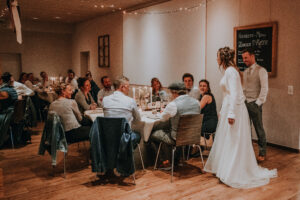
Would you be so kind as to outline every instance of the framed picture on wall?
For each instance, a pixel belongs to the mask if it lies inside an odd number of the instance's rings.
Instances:
[[[109,35],[101,35],[103,36],[98,36],[98,66],[101,67],[110,67],[110,40]]]
[[[246,48],[250,48],[254,49],[255,53],[256,61],[258,64],[266,69],[270,77],[276,77],[277,53],[277,34],[278,28],[277,22],[271,22],[267,23],[259,24],[244,26],[234,27],[234,46],[236,53],[236,61],[237,65],[242,72],[247,67],[243,62],[242,55],[242,51]]]

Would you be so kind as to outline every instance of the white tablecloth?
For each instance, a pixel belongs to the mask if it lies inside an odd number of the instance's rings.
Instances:
[[[133,130],[140,133],[143,138],[145,142],[147,142],[150,136],[151,132],[153,128],[154,122],[160,119],[160,113],[156,114],[152,114],[152,112],[150,111],[142,111],[140,112],[141,116],[141,121],[139,122],[135,122],[135,120],[132,124],[132,130]],[[93,121],[99,116],[99,117],[103,117],[104,115],[103,110],[101,109],[97,109],[95,110],[88,110],[84,112],[84,115]]]
[[[103,117],[104,116],[103,109],[99,108],[95,109],[97,110],[86,110],[84,113],[85,116],[89,118],[89,119],[93,121],[99,116],[99,117]]]
[[[48,101],[50,103],[51,103],[58,98],[57,94],[53,91],[42,91],[44,92],[39,92],[37,93],[39,98],[43,100]]]

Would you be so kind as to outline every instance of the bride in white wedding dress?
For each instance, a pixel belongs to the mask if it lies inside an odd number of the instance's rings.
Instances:
[[[245,100],[243,93],[240,75],[234,61],[234,51],[228,47],[218,49],[218,63],[221,69],[226,70],[220,82],[220,85],[223,91],[224,96],[219,118],[219,121],[214,142],[209,156],[204,169],[205,171],[213,173],[224,183],[235,188],[251,188],[261,186],[269,183],[269,179],[277,176],[277,169],[270,170],[258,166],[252,144],[250,123],[247,109],[244,102]]]

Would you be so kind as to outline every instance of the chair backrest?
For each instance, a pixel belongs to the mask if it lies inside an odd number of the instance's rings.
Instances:
[[[14,109],[13,108],[9,108],[5,111],[6,112],[0,113],[0,147],[4,144],[9,137],[8,131],[12,118],[14,111]]]
[[[133,150],[131,138],[131,131],[130,126],[125,118],[117,118],[101,117],[97,117],[93,124],[91,128],[90,136],[91,146],[92,172],[106,172],[106,170],[112,169],[116,168],[121,175],[128,176],[134,173],[135,169],[134,165]]]
[[[25,100],[17,100],[15,103],[14,109],[14,113],[12,119],[13,121],[12,122],[17,124],[18,123],[22,122],[24,119],[25,112],[26,102]]]
[[[33,127],[37,126],[37,115],[35,107],[30,96],[26,96],[28,97],[25,97],[26,101],[25,111],[24,115],[25,125],[28,126]]]
[[[190,145],[193,144],[200,144],[201,130],[202,128],[203,114],[193,114],[189,115],[182,115],[180,116],[178,126],[176,138],[176,146]]]
[[[52,111],[48,113],[47,119],[45,123],[39,149],[39,154],[42,155],[44,154],[45,150],[48,150],[51,155],[54,154],[56,160],[56,150],[61,150],[59,151],[67,152],[68,148],[68,145],[65,137],[65,133],[59,117],[57,113]]]
[[[122,134],[124,130],[122,130],[122,124],[125,123],[125,118],[115,118],[101,117],[97,117],[96,121],[97,120],[99,124],[99,130],[101,146],[102,146],[107,158],[107,165],[108,169],[112,169],[115,168],[117,160],[117,156],[119,151],[120,141]]]

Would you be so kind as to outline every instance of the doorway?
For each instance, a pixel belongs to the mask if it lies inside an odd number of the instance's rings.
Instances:
[[[84,51],[86,52],[80,52],[80,73],[81,77],[84,77],[86,73],[86,72],[90,70],[90,52],[88,51]]]

